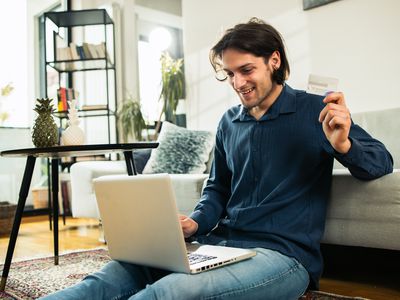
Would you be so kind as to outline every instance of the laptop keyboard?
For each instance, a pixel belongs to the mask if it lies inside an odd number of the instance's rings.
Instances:
[[[191,253],[187,253],[189,261],[189,264],[195,264],[217,258],[214,256],[210,256],[201,254]]]

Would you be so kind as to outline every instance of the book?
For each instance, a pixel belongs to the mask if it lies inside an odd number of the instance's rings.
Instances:
[[[80,58],[81,59],[86,59],[86,57],[84,53],[83,46],[77,46],[77,51]]]
[[[96,51],[99,58],[104,58],[106,57],[105,44],[103,41],[102,43],[95,45],[94,46]]]
[[[57,94],[58,102],[57,107],[59,112],[63,112],[68,110],[68,101],[75,100],[77,100],[79,96],[79,92],[72,88],[67,88],[61,87],[57,90]]]
[[[89,48],[89,44],[84,42],[82,45],[85,58],[88,59],[92,58],[91,53]]]
[[[78,60],[80,59],[80,55],[78,53],[76,44],[71,42],[70,44],[70,48],[71,56],[73,60]]]
[[[58,111],[66,111],[68,110],[67,99],[67,95],[66,88],[61,87],[57,90],[58,100]]]
[[[91,56],[91,58],[99,58],[98,53],[97,53],[95,45],[91,44],[88,44],[88,48]]]
[[[107,105],[105,104],[95,104],[93,105],[82,105],[81,110],[92,110],[107,109]]]

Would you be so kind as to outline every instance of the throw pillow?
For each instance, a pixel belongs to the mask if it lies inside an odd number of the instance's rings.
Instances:
[[[139,174],[143,173],[143,170],[151,154],[151,149],[140,149],[133,151],[133,158],[135,163],[136,169]]]
[[[204,173],[209,156],[214,144],[214,134],[207,131],[200,131],[190,130],[180,127],[168,122],[163,122],[162,128],[158,138],[159,145],[157,149],[153,149],[149,159],[142,173],[158,173],[181,174],[197,174]]]

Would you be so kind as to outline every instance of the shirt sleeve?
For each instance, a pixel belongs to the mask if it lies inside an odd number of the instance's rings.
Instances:
[[[205,187],[201,198],[190,217],[198,223],[198,230],[195,235],[208,234],[218,223],[220,219],[225,213],[225,208],[231,192],[230,185],[232,174],[227,165],[226,160],[226,153],[225,153],[222,141],[222,132],[219,128],[217,132],[216,143],[214,154],[214,160],[211,169],[209,178]]]
[[[352,175],[357,178],[363,180],[370,180],[375,179],[392,172],[393,170],[393,159],[391,155],[383,144],[369,135],[366,131],[356,124],[352,123],[349,135],[349,138],[352,144],[350,150],[345,155],[334,151],[333,155],[338,161],[348,168]]]

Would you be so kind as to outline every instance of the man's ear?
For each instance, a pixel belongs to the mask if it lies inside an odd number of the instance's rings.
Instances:
[[[278,70],[280,66],[281,62],[280,55],[279,51],[274,51],[271,55],[269,59],[269,63],[270,67],[274,70]]]

